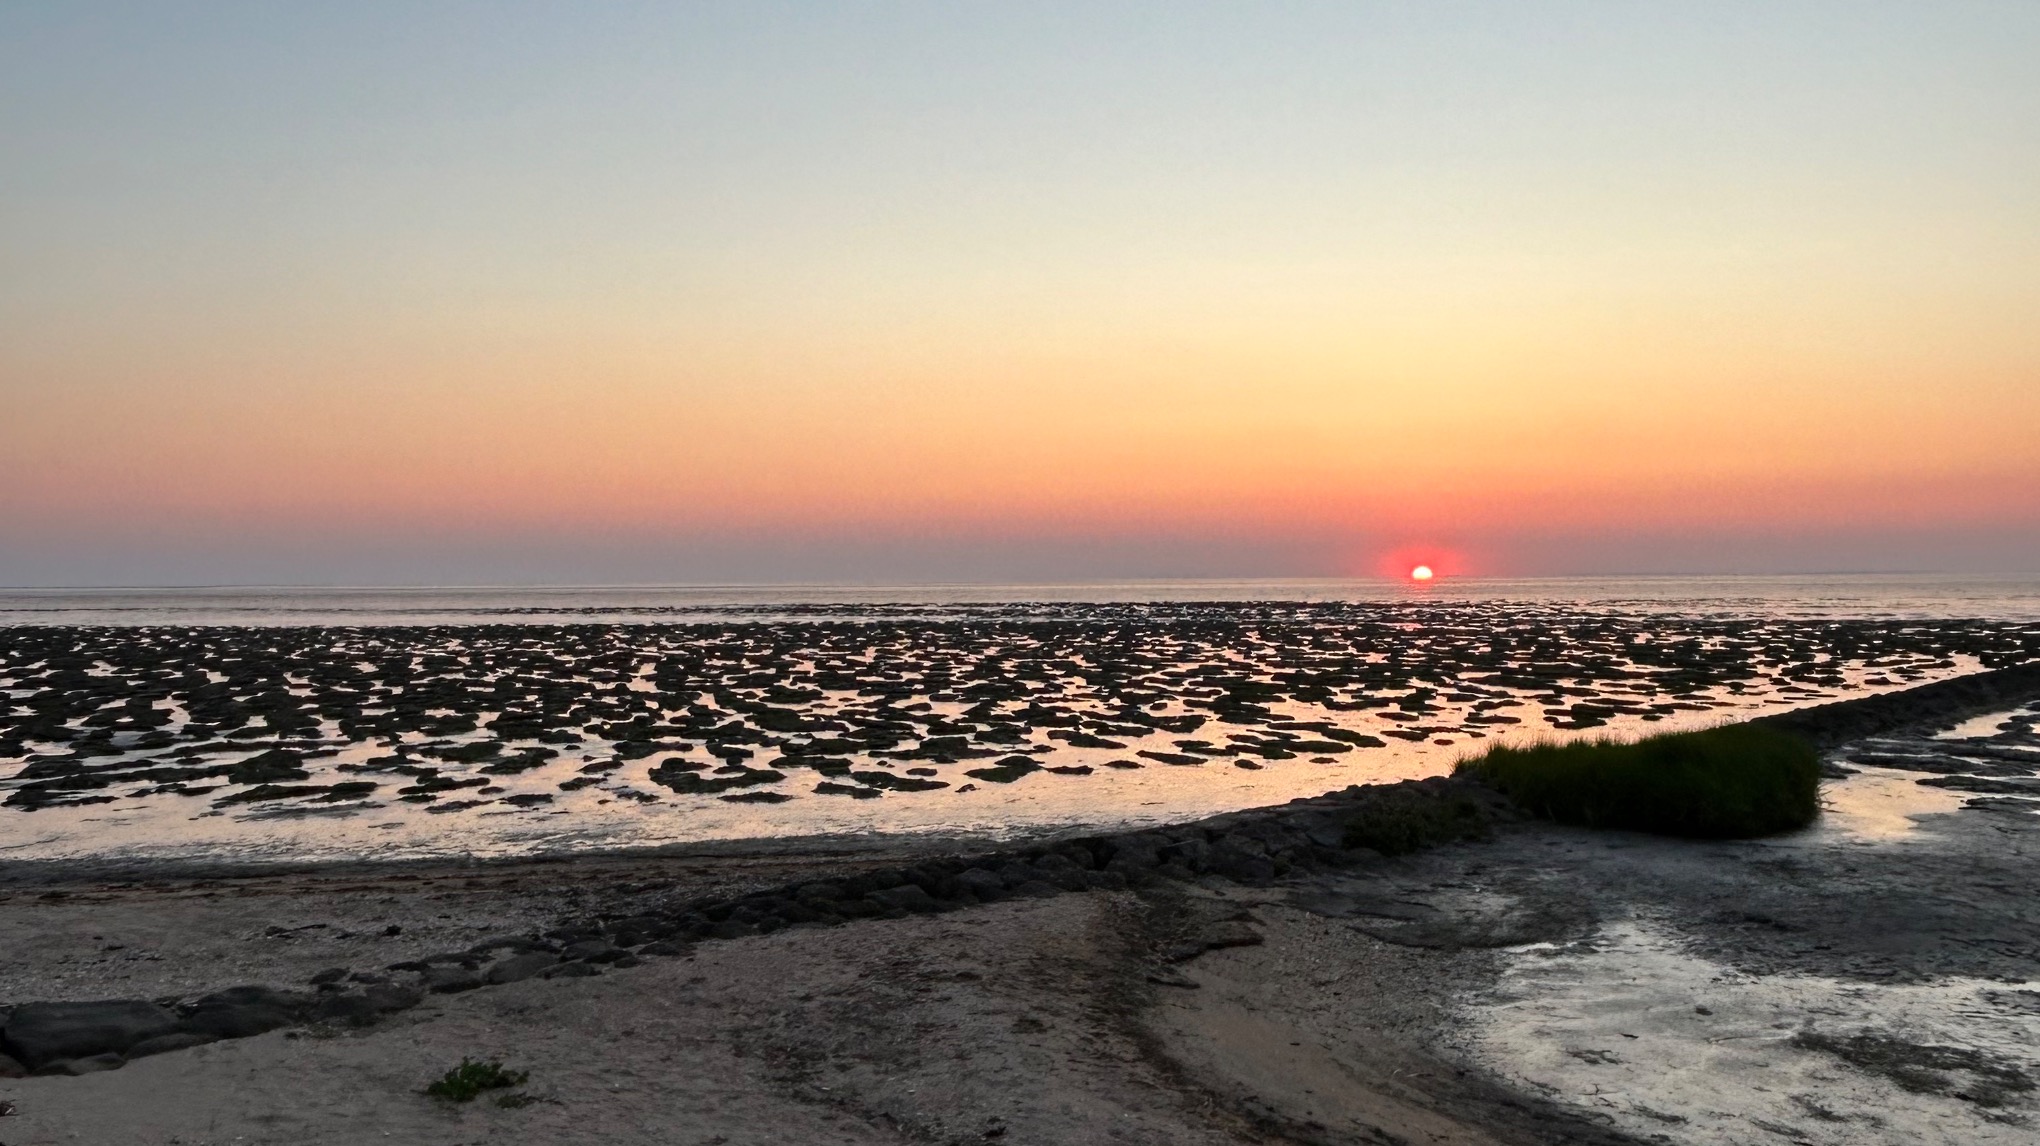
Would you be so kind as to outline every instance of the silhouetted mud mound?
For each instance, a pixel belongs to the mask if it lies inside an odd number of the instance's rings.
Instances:
[[[1260,770],[1281,762],[1341,762],[1392,743],[1463,746],[1509,729],[1580,730],[1769,705],[1807,705],[1854,688],[1894,687],[1959,670],[1958,657],[1997,667],[2040,657],[2040,624],[2014,622],[1757,619],[1584,612],[1549,606],[1320,604],[1018,605],[951,609],[945,617],[895,607],[801,621],[375,628],[0,628],[0,804],[17,812],[112,803],[222,815],[244,823],[360,813],[451,823],[721,801],[750,805],[753,816],[789,801],[788,821],[818,801],[940,799],[1001,784],[1020,792],[1162,766]],[[1915,717],[1922,700],[1804,715],[1782,724],[1826,742]],[[1950,683],[1966,704],[1984,704],[1991,685]]]

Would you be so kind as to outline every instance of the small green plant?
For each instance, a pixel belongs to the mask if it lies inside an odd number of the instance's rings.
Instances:
[[[463,1057],[462,1063],[425,1087],[425,1094],[458,1102],[469,1102],[488,1090],[513,1088],[522,1085],[528,1077],[528,1072],[506,1070],[499,1061],[477,1061]]]
[[[1536,816],[1592,827],[1634,830],[1694,838],[1749,838],[1803,827],[1818,815],[1819,754],[1810,744],[1794,735],[1751,723],[1694,732],[1660,735],[1632,742],[1606,740],[1495,747],[1458,765],[1456,772],[1483,780]]]

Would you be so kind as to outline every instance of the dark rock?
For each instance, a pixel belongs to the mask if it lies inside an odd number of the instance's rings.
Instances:
[[[901,791],[922,791],[946,788],[951,786],[945,782],[898,775],[877,770],[859,770],[848,773],[850,778],[871,787]]]
[[[323,785],[292,785],[260,784],[220,798],[213,803],[219,806],[321,795],[327,790]]]
[[[994,902],[1007,896],[1006,885],[999,875],[980,867],[973,867],[958,874],[955,879],[963,888],[971,893],[981,902]]]
[[[10,1056],[6,1055],[0,1055],[0,1079],[8,1079],[25,1077],[28,1072],[23,1065]]]
[[[365,993],[336,993],[323,999],[313,1007],[309,1015],[313,1021],[327,1023],[342,1023],[355,1026],[368,1026],[382,1013]]]
[[[309,1004],[313,999],[303,993],[286,991],[264,985],[238,985],[195,999],[190,1006],[197,1008],[237,1006],[262,1006],[285,1011],[297,1010]]]
[[[1033,860],[1033,867],[1040,873],[1039,877],[1065,891],[1082,891],[1090,886],[1085,878],[1087,872],[1067,856],[1057,853],[1050,853]]]
[[[822,912],[796,901],[787,900],[776,903],[770,909],[777,917],[788,924],[821,922],[825,916]]]
[[[714,779],[705,779],[693,770],[669,767],[674,761],[667,761],[651,771],[648,777],[653,781],[667,787],[680,794],[715,794],[734,788],[754,786],[777,782],[786,779],[785,774],[772,769],[751,769],[735,764],[728,766],[734,771]]]
[[[33,1074],[39,1076],[75,1076],[118,1069],[126,1063],[122,1055],[111,1053],[105,1053],[76,1059],[53,1062],[36,1069]]]
[[[540,747],[536,747],[495,761],[481,769],[485,773],[496,775],[512,775],[539,767],[558,755],[557,750]]]
[[[611,962],[623,955],[624,951],[605,939],[590,939],[571,944],[561,952],[560,958],[564,960],[578,960],[595,963]]]
[[[1994,794],[2040,796],[2040,778],[1994,778],[1978,776],[1937,776],[1915,781],[1921,785],[1969,792]]]
[[[559,978],[592,977],[600,974],[599,968],[590,964],[579,962],[559,964],[543,972],[543,977],[548,979]]]
[[[544,952],[526,952],[501,959],[489,967],[484,976],[489,984],[504,984],[517,982],[537,974],[559,962],[558,956]]]
[[[1146,834],[1129,834],[1111,837],[1101,842],[1108,859],[1106,865],[1108,869],[1124,872],[1144,870],[1156,866],[1160,861],[1158,854],[1162,841],[1154,836]]]
[[[965,774],[975,779],[996,783],[1011,783],[1030,773],[1041,770],[1041,765],[1025,755],[1011,755],[994,762],[991,766],[967,770]]]
[[[619,921],[612,926],[612,937],[618,946],[633,947],[649,941],[667,938],[675,932],[675,926],[670,920],[654,916],[640,916]]]
[[[1141,750],[1135,755],[1166,764],[1180,766],[1196,766],[1206,762],[1206,758],[1187,754],[1153,750]]]
[[[900,887],[869,892],[866,897],[883,907],[918,913],[930,913],[943,910],[944,906],[921,887],[913,884],[905,884]]]
[[[695,951],[692,943],[674,940],[666,940],[647,944],[638,950],[640,955],[668,957],[678,957],[690,955]]]
[[[1858,752],[1846,756],[1850,762],[1868,766],[1949,775],[2031,775],[2031,768],[2000,762],[1991,763],[1943,754],[1924,754],[1908,755],[1888,753]]]
[[[1965,800],[1963,808],[1989,812],[2007,812],[2021,814],[2030,814],[2040,810],[2040,806],[2030,799],[2017,797],[1997,796],[1983,796]]]
[[[120,1053],[146,1039],[170,1033],[177,1028],[177,1017],[164,1008],[144,1000],[23,1004],[14,1008],[0,1032],[0,1043],[8,1054],[33,1071],[54,1062],[108,1053]]]
[[[1026,883],[1042,881],[1044,875],[1040,870],[1024,862],[1015,860],[1007,863],[998,869],[998,874],[1007,888],[1014,889]]]
[[[1098,866],[1096,854],[1081,841],[1072,841],[1062,845],[1042,857],[1044,861],[1051,857],[1084,870],[1090,870]]]
[[[860,785],[847,785],[825,780],[817,784],[812,790],[815,794],[832,795],[846,795],[856,799],[869,799],[883,797],[883,791]]]
[[[845,888],[855,894],[860,895],[876,890],[887,889],[899,886],[906,881],[898,871],[873,871],[864,873],[843,881]]]
[[[309,982],[316,986],[339,982],[347,976],[347,968],[330,968],[317,973],[310,978]]]
[[[1257,854],[1241,841],[1230,836],[1213,847],[1204,869],[1245,884],[1256,885],[1270,883],[1280,874],[1277,865],[1265,855]]]
[[[423,983],[426,990],[432,993],[456,993],[474,989],[484,985],[482,977],[474,971],[463,967],[452,966],[448,967],[436,967],[424,974]]]
[[[310,775],[302,766],[302,757],[298,752],[278,748],[263,752],[229,766],[225,775],[231,783],[252,785],[277,783],[281,781],[306,779]]]

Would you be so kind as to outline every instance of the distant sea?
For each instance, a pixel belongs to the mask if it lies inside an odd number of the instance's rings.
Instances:
[[[340,625],[349,626],[609,622],[641,623],[856,616],[863,609],[879,615],[1016,604],[1293,601],[1523,603],[1610,611],[1782,617],[1877,617],[2040,620],[2040,575],[1828,574],[1443,579],[1423,586],[1379,579],[1144,580],[1043,584],[894,585],[324,587],[0,588],[0,625],[180,626],[185,625]]]

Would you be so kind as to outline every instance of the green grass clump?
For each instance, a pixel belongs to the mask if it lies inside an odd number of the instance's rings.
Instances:
[[[1744,723],[1696,732],[1660,735],[1633,742],[1580,741],[1523,747],[1495,746],[1482,755],[1459,763],[1456,772],[1481,779],[1533,814],[1567,823],[1697,838],[1747,838],[1790,830],[1809,824],[1818,813],[1819,753],[1795,735]]]
[[[487,1090],[512,1088],[524,1084],[529,1073],[506,1070],[499,1061],[476,1061],[464,1057],[461,1063],[427,1086],[424,1093],[430,1096],[444,1098],[457,1102],[471,1101]]]
[[[1476,802],[1463,796],[1442,797],[1408,788],[1379,790],[1346,819],[1343,842],[1346,848],[1370,848],[1392,857],[1455,841],[1485,838],[1488,834],[1488,816]]]

